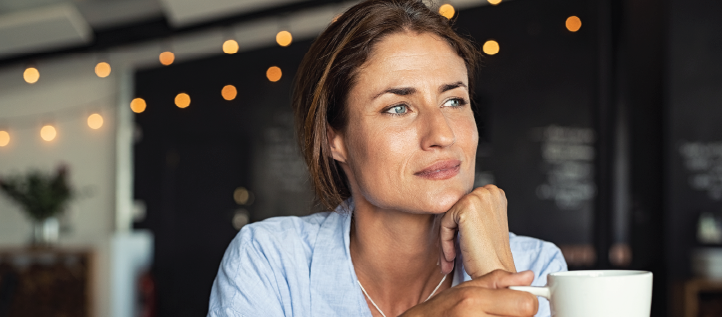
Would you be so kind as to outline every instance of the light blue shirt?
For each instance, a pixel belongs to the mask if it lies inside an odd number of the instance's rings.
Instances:
[[[351,211],[338,211],[317,213],[302,217],[277,217],[247,225],[243,228],[230,244],[224,256],[212,288],[208,317],[301,316],[372,316],[358,283],[349,250]],[[544,286],[548,273],[568,270],[565,261],[559,249],[551,243],[532,238],[519,236],[510,233],[510,245],[517,271],[531,270],[536,274],[532,285]],[[470,280],[470,276],[464,271],[461,260],[457,257],[452,286]],[[550,316],[549,303],[541,297],[537,316]]]

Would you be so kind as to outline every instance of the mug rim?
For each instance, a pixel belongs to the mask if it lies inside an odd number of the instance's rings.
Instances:
[[[573,271],[569,271],[559,272],[550,273],[549,276],[565,278],[622,278],[637,277],[652,276],[652,272],[648,271],[638,270],[577,270]],[[604,273],[614,273],[608,275]]]

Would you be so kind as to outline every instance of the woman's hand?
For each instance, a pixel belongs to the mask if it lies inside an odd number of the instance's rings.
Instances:
[[[530,270],[519,273],[511,273],[501,270],[497,270],[476,279],[462,283],[455,287],[445,290],[426,302],[413,307],[400,316],[407,317],[438,316],[447,316],[451,317],[458,316],[520,316],[533,316],[538,311],[538,301],[535,296],[526,292],[510,290],[507,286],[529,286],[533,280],[534,276]]]
[[[460,249],[462,254],[464,270],[474,279],[478,278],[498,269],[510,272],[516,272],[509,243],[509,235],[507,215],[507,201],[504,191],[493,185],[488,185],[477,188],[470,193],[464,196],[447,212],[441,217],[440,226],[440,244],[441,250],[440,261],[442,272],[447,274],[452,271],[456,255],[455,244],[456,231],[459,231]]]

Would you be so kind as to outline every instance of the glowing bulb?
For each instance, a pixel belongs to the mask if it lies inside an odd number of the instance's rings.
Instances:
[[[174,61],[175,57],[173,53],[168,51],[166,51],[159,54],[159,60],[161,63],[162,64],[166,66],[171,65]]]
[[[292,36],[290,32],[286,31],[281,31],[277,33],[276,40],[279,45],[283,47],[289,46],[292,42]]]
[[[497,42],[493,40],[489,40],[484,43],[484,44],[482,48],[484,53],[488,54],[489,55],[494,55],[498,53],[500,48],[498,42]]]
[[[237,94],[237,90],[235,86],[231,85],[227,85],[225,86],[224,86],[221,93],[223,98],[228,101],[233,100],[236,98]]]
[[[566,21],[566,27],[569,31],[573,32],[577,32],[581,27],[582,24],[580,18],[576,16],[570,16]]]
[[[239,48],[238,42],[232,39],[229,39],[223,43],[223,52],[227,54],[234,54],[238,52]]]
[[[99,129],[103,124],[103,120],[102,116],[96,113],[95,113],[93,114],[92,114],[88,117],[87,122],[88,126],[92,129]]]
[[[24,71],[23,76],[24,79],[27,83],[32,84],[36,83],[39,79],[40,74],[39,73],[38,69],[34,67],[29,67]]]
[[[455,11],[454,7],[450,4],[445,4],[439,7],[439,14],[449,19],[453,18]]]
[[[186,93],[179,93],[175,98],[175,104],[180,108],[185,108],[189,106],[191,101],[190,96]]]
[[[140,98],[136,98],[131,101],[130,106],[131,110],[136,113],[141,113],[145,111],[146,107],[146,103],[144,99]]]
[[[51,141],[56,138],[57,133],[56,129],[51,125],[46,125],[41,128],[40,135],[41,133],[41,138],[46,141]]]
[[[6,131],[0,131],[0,147],[3,147],[9,144],[10,140],[10,136],[8,132]]]
[[[280,80],[282,76],[282,72],[280,68],[276,66],[269,67],[266,74],[268,79],[272,82],[276,82]]]
[[[492,5],[499,5],[497,4],[501,3],[502,0],[488,0],[488,2]]]
[[[250,192],[244,187],[240,187],[234,190],[233,196],[236,203],[240,205],[244,205],[248,203],[250,198]]]
[[[95,70],[95,72],[98,77],[103,78],[107,77],[109,76],[111,72],[111,68],[108,62],[100,62],[96,65]]]

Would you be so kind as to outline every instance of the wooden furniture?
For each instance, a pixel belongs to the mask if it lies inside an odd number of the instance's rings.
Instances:
[[[683,303],[684,317],[701,317],[722,316],[722,280],[714,280],[699,278],[694,278],[683,283]]]
[[[90,250],[57,248],[47,249],[19,249],[0,249],[0,317],[7,316],[19,317],[30,316],[71,316],[84,317],[91,316],[93,263],[93,254]]]

